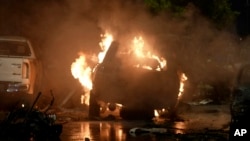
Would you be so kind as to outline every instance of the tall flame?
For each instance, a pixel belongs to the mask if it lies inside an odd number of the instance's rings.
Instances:
[[[89,66],[86,61],[86,59],[85,55],[81,53],[81,55],[72,63],[71,68],[71,72],[74,78],[79,80],[81,84],[84,88],[85,93],[81,98],[81,103],[83,104],[89,105],[89,98],[90,90],[92,89],[92,85],[91,74],[92,70]]]
[[[75,79],[79,79],[79,80],[83,87],[89,90],[93,89],[92,88],[92,81],[90,75],[91,77],[91,69],[87,63],[84,54],[81,54],[83,55],[79,55],[81,56],[74,61],[76,62],[73,62],[71,66],[71,70],[72,74]]]
[[[81,52],[79,58],[76,59],[75,62],[72,63],[71,68],[71,72],[74,78],[79,80],[84,89],[84,95],[81,96],[81,103],[84,104],[89,105],[89,102],[90,92],[92,89],[92,81],[91,77],[92,69],[88,63],[87,62],[86,57],[87,56],[82,53]],[[111,34],[107,33],[101,35],[102,39],[102,40],[99,44],[101,48],[102,51],[98,54],[98,63],[101,63],[103,60],[105,56],[107,51],[113,40],[113,36]]]
[[[186,75],[184,74],[186,73],[181,73],[180,76],[180,84],[178,97],[179,100],[184,91],[184,85],[186,80],[188,79]]]
[[[102,40],[99,44],[101,48],[102,51],[98,54],[98,63],[102,63],[103,60],[111,44],[113,40],[113,36],[109,33],[104,33],[106,34],[101,34]]]

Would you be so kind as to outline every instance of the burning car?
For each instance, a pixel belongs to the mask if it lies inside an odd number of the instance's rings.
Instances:
[[[113,41],[106,53],[106,54],[101,63],[97,64],[93,71],[92,77],[93,85],[90,95],[89,106],[89,115],[91,118],[96,117],[105,117],[114,116],[126,119],[134,119],[139,118],[152,119],[154,115],[154,109],[170,108],[170,109],[174,108],[177,101],[180,85],[180,81],[177,69],[176,67],[167,67],[166,60],[162,60],[158,57],[148,53],[142,54],[138,50],[134,50],[127,52],[122,52],[119,43],[115,41]],[[139,41],[140,39],[135,41]]]

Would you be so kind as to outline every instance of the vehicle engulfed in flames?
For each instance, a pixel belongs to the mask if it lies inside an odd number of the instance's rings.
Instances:
[[[119,43],[115,41],[113,41],[106,53],[106,54],[102,62],[98,63],[93,70],[92,79],[92,88],[90,92],[89,107],[89,115],[91,118],[98,117],[108,117],[112,116],[127,119],[146,118],[151,120],[154,116],[154,109],[170,108],[174,108],[177,101],[180,85],[180,81],[177,69],[169,67],[165,61],[151,55],[152,57],[142,56],[135,50],[125,53],[121,51]]]

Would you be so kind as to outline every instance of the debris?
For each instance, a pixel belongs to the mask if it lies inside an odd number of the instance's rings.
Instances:
[[[62,124],[57,124],[55,123],[56,119],[56,115],[47,113],[48,109],[53,105],[54,99],[52,92],[51,93],[51,94],[53,98],[50,104],[47,108],[42,111],[39,110],[34,108],[34,106],[37,102],[41,94],[41,91],[36,98],[31,108],[21,107],[23,108],[18,108],[10,112],[10,113],[0,124],[0,136],[4,138],[5,137],[9,138],[12,137],[18,137],[23,139],[34,138],[34,139],[38,138],[55,137],[59,137],[62,131]]]
[[[165,128],[143,128],[135,127],[137,128],[133,128],[129,130],[129,133],[133,136],[146,133],[149,133],[158,134],[156,133],[160,134],[167,133],[167,129]]]
[[[205,105],[210,103],[214,101],[211,99],[203,99],[203,100],[192,102],[188,102],[189,105]]]
[[[144,128],[136,127],[129,130],[130,135],[134,137],[143,135],[148,134],[160,134],[165,136],[169,136],[169,138],[184,140],[206,140],[204,141],[211,140],[219,140],[224,141],[228,140],[228,132],[226,132],[222,130],[209,130],[203,129],[202,131],[188,130],[185,129],[185,133],[179,133],[175,131],[178,130],[182,130],[184,129],[166,127],[164,128],[159,127],[157,128],[151,127],[153,128]]]

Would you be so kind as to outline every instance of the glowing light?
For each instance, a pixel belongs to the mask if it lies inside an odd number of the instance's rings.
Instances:
[[[144,43],[144,39],[143,41],[142,37],[135,37],[133,41],[133,46],[134,44],[133,50],[134,48],[135,55],[137,55],[137,57],[145,57],[145,54],[143,53]]]
[[[81,96],[81,103],[84,104],[89,105],[89,97],[90,91],[92,88],[91,71],[92,71],[88,64],[87,64],[85,56],[82,52],[81,55],[72,63],[71,68],[71,72],[74,78],[79,80],[79,81],[84,88],[85,94],[84,96]]]
[[[79,81],[84,88],[84,95],[81,95],[80,101],[81,99],[81,104],[84,104],[89,105],[90,91],[92,88],[93,82],[92,84],[91,74],[93,70],[87,62],[87,55],[86,55],[82,53],[78,53],[80,54],[79,58],[76,59],[75,62],[72,63],[71,68],[71,72],[74,78],[79,80]],[[107,51],[109,48],[113,40],[113,36],[111,34],[107,33],[103,34],[101,34],[102,40],[99,44],[101,48],[102,51],[98,54],[98,63],[102,63]]]
[[[184,91],[184,85],[185,83],[184,82],[188,79],[186,75],[183,73],[181,73],[180,78],[180,86],[179,90],[178,99],[181,97]]]
[[[159,64],[160,65],[156,67],[158,68],[151,68],[153,67],[147,64],[137,64],[134,66],[139,67],[150,70],[155,70],[160,71],[161,69],[165,69],[167,64],[167,61],[165,59],[154,54],[149,51],[146,51],[144,47],[145,45],[145,43],[142,37],[141,36],[139,37],[134,37],[133,42],[132,48],[132,52],[140,59],[144,59],[149,58],[147,59],[152,59],[156,60]]]
[[[113,36],[109,33],[104,33],[106,34],[101,34],[102,40],[99,44],[101,48],[102,51],[98,54],[98,62],[101,63],[102,63],[103,60],[111,44],[113,40]]]
[[[160,116],[158,110],[154,109],[154,115],[155,117],[159,117]]]
[[[86,57],[88,56],[80,52],[80,56],[72,63],[71,68],[71,72],[74,78],[79,80],[84,89],[84,94],[83,96],[82,94],[80,99],[82,104],[90,105],[89,104],[90,91],[92,90],[93,85],[91,77],[92,71],[93,73],[94,68],[91,68],[89,64],[87,63],[87,59],[91,59]],[[144,63],[140,64],[140,63],[133,65],[136,67],[138,67],[149,70],[153,70],[160,71],[167,68],[166,67],[167,62],[165,59],[154,54],[149,51],[144,50],[145,43],[142,37],[141,36],[137,37],[134,37],[133,41],[131,42],[133,43],[131,47],[132,51],[136,57],[138,60],[138,58],[144,61],[141,62],[146,62],[144,65]],[[95,63],[102,63],[108,50],[110,46],[113,41],[113,35],[107,32],[105,34],[101,34],[101,38],[102,38],[101,42],[99,43],[101,50],[98,55],[98,62]],[[153,67],[152,66],[148,64],[147,59],[152,59],[157,61],[159,64]]]
[[[84,55],[82,53],[79,58],[74,61],[76,62],[73,62],[71,66],[71,70],[72,74],[75,79],[79,79],[80,83],[86,88],[89,90],[93,89],[92,88],[92,81],[90,75],[91,77],[91,69],[86,62],[86,59]]]

